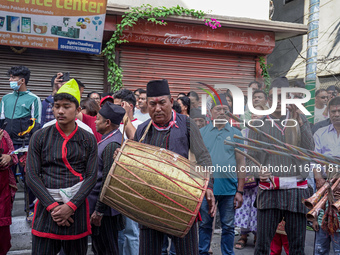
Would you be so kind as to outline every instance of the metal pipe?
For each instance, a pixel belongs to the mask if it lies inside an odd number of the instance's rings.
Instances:
[[[311,95],[311,99],[306,103],[306,107],[308,111],[312,113],[312,115],[306,118],[312,123],[314,123],[314,119],[315,95],[316,80],[317,78],[316,74],[317,66],[317,62],[318,48],[317,50],[318,42],[319,15],[320,0],[310,0],[309,9],[308,27],[307,42],[307,51],[306,74],[306,88],[310,91]]]

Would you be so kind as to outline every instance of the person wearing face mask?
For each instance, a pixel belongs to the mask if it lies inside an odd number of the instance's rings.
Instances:
[[[8,123],[6,130],[13,141],[14,146],[16,149],[16,145],[22,146],[24,138],[25,140],[25,144],[28,144],[30,137],[35,130],[39,129],[41,118],[41,102],[40,98],[28,90],[27,86],[30,76],[30,70],[24,66],[14,66],[9,69],[8,73],[10,86],[14,91],[4,96],[1,102],[0,108],[1,116],[0,115],[1,124],[6,121]],[[31,119],[35,119],[35,124],[29,135],[21,138],[18,134],[25,131],[33,124]]]
[[[2,126],[4,122],[7,122],[6,130],[13,142],[14,149],[18,149],[24,145],[28,145],[31,135],[40,128],[42,107],[40,98],[28,90],[27,86],[30,76],[30,70],[25,66],[14,66],[9,69],[7,73],[9,77],[9,85],[13,90],[13,92],[8,94],[3,97],[0,106],[0,126]],[[33,202],[35,198],[33,194],[30,190],[28,190],[29,198],[29,214],[27,218],[28,223],[32,220],[33,216],[34,204]],[[24,177],[24,169],[19,164],[20,171]],[[21,136],[18,134],[27,131],[27,134]],[[15,175],[16,168],[16,164],[12,169]]]

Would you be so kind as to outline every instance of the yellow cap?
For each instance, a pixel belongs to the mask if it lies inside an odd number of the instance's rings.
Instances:
[[[65,93],[69,94],[73,96],[77,99],[77,100],[80,105],[80,93],[78,84],[75,79],[71,79],[60,88],[56,94]]]

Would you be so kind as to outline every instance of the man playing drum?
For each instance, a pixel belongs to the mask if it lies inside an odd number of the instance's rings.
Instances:
[[[194,122],[186,116],[176,113],[172,110],[173,98],[171,98],[168,82],[164,79],[150,81],[147,85],[147,100],[148,110],[151,118],[138,126],[134,140],[139,141],[145,132],[150,121],[152,122],[143,142],[152,145],[167,149],[188,158],[189,148],[196,157],[198,165],[207,166],[211,166],[211,158],[204,144],[199,130]],[[140,244],[139,255],[160,255],[164,238],[164,233],[141,225],[140,230]],[[186,236],[182,238],[170,236],[176,248],[176,254],[187,255],[198,255],[198,243],[197,224],[194,224]],[[212,190],[213,184],[211,180],[206,193],[206,198],[209,204],[209,213],[214,216],[215,210],[215,203]]]

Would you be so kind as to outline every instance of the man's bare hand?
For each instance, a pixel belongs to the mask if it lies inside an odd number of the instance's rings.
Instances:
[[[301,113],[302,115],[302,113],[298,108],[296,105],[290,104],[292,105],[287,105],[287,107],[290,111],[291,116],[289,117],[292,119],[293,119],[297,120],[300,126],[304,125],[303,124],[303,122],[300,116]]]
[[[72,223],[74,223],[74,219],[73,221],[72,217],[68,218],[66,221],[62,221],[56,222],[58,226],[67,226],[67,227],[71,226]]]
[[[98,227],[101,226],[101,221],[103,217],[104,216],[99,216],[96,212],[95,210],[91,216],[90,221],[92,225],[93,223],[93,225]]]
[[[243,203],[243,198],[242,194],[241,194],[238,192],[236,192],[234,199],[234,209],[237,209],[241,207]]]
[[[114,153],[113,158],[114,160],[116,158],[119,152],[121,152],[121,149],[119,148],[117,148]]]
[[[261,170],[260,168],[259,177],[261,182],[267,182],[269,177],[271,176],[271,174],[266,166],[262,166]]]
[[[128,115],[129,117],[130,110],[131,112],[131,107],[129,103],[125,101],[122,101],[121,106],[125,109],[127,117]]]
[[[57,92],[59,90],[64,83],[63,78],[63,73],[59,72],[61,73],[57,73],[57,77],[54,80],[54,88]]]
[[[13,158],[9,155],[5,154],[4,153],[0,159],[0,165],[1,167],[5,167],[8,166],[12,159]]]
[[[215,198],[212,190],[211,189],[207,189],[205,196],[209,206],[209,213],[211,217],[214,217],[216,213],[216,209]]]
[[[52,210],[51,215],[53,220],[60,226],[69,226],[71,225],[69,224],[74,222],[72,218],[71,217],[74,213],[73,209],[69,206],[66,204],[61,205],[57,206]]]

